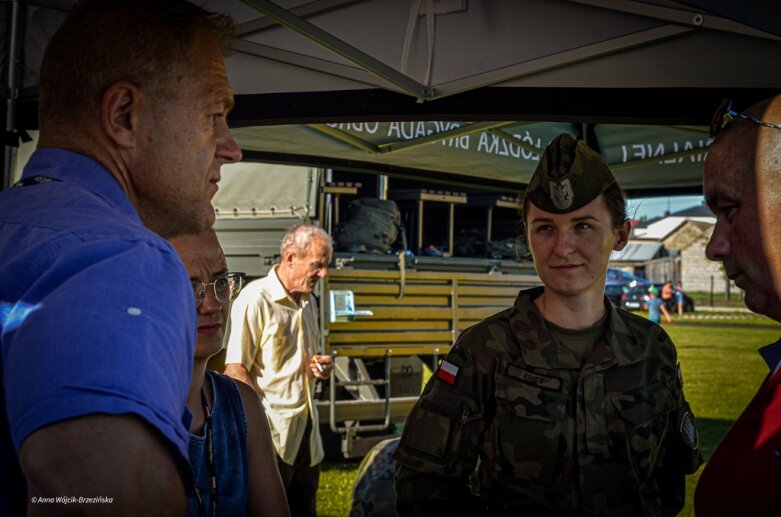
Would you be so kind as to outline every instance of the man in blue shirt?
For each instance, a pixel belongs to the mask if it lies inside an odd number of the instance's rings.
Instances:
[[[217,188],[221,164],[238,161],[242,155],[227,127],[226,117],[234,102],[220,53],[233,35],[230,19],[208,13],[185,0],[85,0],[79,3],[50,42],[42,63],[40,79],[39,144],[17,186],[0,193],[0,333],[2,387],[0,429],[0,456],[5,479],[0,486],[0,515],[57,512],[55,497],[100,498],[96,502],[68,507],[81,512],[108,511],[113,515],[183,514],[188,473],[187,452],[189,416],[185,404],[191,372],[196,324],[191,283],[175,252],[163,237],[210,228],[215,217],[210,202]]]

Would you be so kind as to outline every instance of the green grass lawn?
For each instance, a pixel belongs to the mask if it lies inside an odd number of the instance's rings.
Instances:
[[[317,499],[317,509],[319,517],[340,517],[348,515],[352,496],[352,487],[357,474],[358,462],[348,463],[322,463],[321,468],[321,473]]]
[[[674,325],[665,327],[677,346],[684,377],[684,390],[697,418],[703,453],[706,461],[734,421],[752,397],[761,382],[768,372],[768,368],[757,352],[757,348],[774,341],[781,335],[781,328],[753,328],[743,323],[730,327],[721,325],[711,326],[704,323],[695,325]],[[692,497],[701,470],[687,479],[687,505],[681,515],[694,516]],[[771,323],[763,320],[763,324]]]
[[[676,344],[685,382],[684,390],[697,418],[703,452],[706,461],[734,421],[751,398],[767,372],[767,367],[756,351],[759,347],[777,340],[781,334],[781,326],[765,318],[760,317],[754,321],[702,320],[678,322],[665,328]],[[318,513],[323,516],[345,516],[349,511],[352,484],[357,472],[358,463],[342,464],[323,464],[318,499]],[[700,472],[687,478],[687,504],[681,516],[693,516],[693,492]]]

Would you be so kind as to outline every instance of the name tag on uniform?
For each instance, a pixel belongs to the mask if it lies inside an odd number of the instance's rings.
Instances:
[[[543,388],[557,391],[561,389],[562,380],[556,377],[545,376],[532,372],[526,370],[516,365],[510,364],[507,368],[506,375],[517,379],[529,384]]]

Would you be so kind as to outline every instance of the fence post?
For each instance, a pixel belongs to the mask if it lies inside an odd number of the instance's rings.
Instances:
[[[710,277],[710,306],[712,307],[714,304],[714,277],[712,274]]]

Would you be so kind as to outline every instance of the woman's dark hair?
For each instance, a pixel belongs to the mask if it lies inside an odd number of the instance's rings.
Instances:
[[[613,227],[616,228],[620,226],[629,219],[626,207],[626,196],[623,190],[617,183],[614,183],[603,192],[604,200],[610,214]]]

